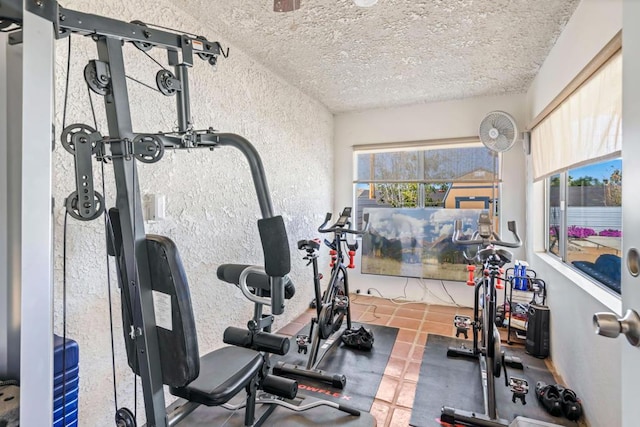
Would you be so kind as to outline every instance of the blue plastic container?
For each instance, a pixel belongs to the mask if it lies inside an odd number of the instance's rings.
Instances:
[[[78,413],[77,409],[66,414],[65,421],[61,416],[53,421],[53,427],[74,427],[78,425],[78,418],[77,420]]]
[[[63,379],[68,383],[78,377],[79,369],[78,365],[72,368],[68,368],[65,373],[58,373],[54,378],[54,387],[59,385],[63,383]]]
[[[78,400],[76,396],[76,399],[67,399],[65,406],[67,418],[67,422],[69,422],[69,415],[75,412],[77,416],[78,404]],[[54,408],[54,420],[62,419],[63,413],[63,408],[61,405],[58,409]]]
[[[54,387],[54,399],[58,397],[62,396],[63,392],[69,393],[69,392],[78,388],[79,384],[79,377],[76,377],[76,378],[69,381],[65,384],[61,384],[57,386]]]
[[[64,397],[61,393],[61,395],[54,398],[54,411],[61,408],[63,403],[63,400],[67,402],[73,401],[78,399],[79,392],[79,388],[75,387],[77,388],[67,391],[65,400]]]
[[[66,347],[64,344],[63,338],[54,334],[54,375],[60,375],[63,371],[63,351],[66,350],[65,365],[66,363],[65,369],[71,369],[77,367],[79,362],[79,348],[77,342],[71,339],[67,338]]]
[[[76,427],[78,422],[79,380],[79,348],[77,342],[71,339],[67,338],[66,343],[61,336],[54,335],[54,390],[53,413],[52,417],[53,423],[53,427]]]

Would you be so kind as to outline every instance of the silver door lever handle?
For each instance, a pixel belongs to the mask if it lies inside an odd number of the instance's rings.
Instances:
[[[593,323],[597,334],[607,337],[614,338],[618,337],[622,333],[625,335],[630,344],[637,347],[640,346],[640,317],[636,311],[629,309],[623,318],[618,318],[617,314],[605,312],[595,313],[593,317]]]

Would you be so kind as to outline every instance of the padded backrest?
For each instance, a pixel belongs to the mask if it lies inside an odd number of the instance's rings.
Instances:
[[[160,355],[163,383],[172,387],[183,387],[198,377],[200,366],[196,331],[188,284],[181,260],[176,245],[167,237],[155,235],[146,235],[146,242],[154,304],[156,327]],[[109,213],[113,230],[113,235],[110,244],[110,254],[116,254],[122,299],[122,316],[126,347],[129,365],[135,373],[139,374],[135,345],[128,335],[132,324],[132,304],[130,300],[128,289],[122,286],[126,283],[125,266],[122,251],[122,240],[119,215],[116,209],[111,209]]]

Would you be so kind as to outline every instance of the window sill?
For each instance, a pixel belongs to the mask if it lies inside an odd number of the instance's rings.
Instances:
[[[622,304],[621,297],[609,292],[574,270],[572,268],[545,252],[536,252],[535,254],[540,260],[556,270],[557,272],[561,274],[568,280],[586,292],[613,312],[617,314],[622,314]]]

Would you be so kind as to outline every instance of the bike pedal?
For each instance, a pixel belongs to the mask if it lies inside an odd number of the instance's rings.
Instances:
[[[307,354],[309,341],[309,336],[307,335],[300,335],[296,336],[296,343],[298,346],[298,353],[302,353]]]
[[[529,387],[527,379],[510,376],[509,379],[509,385],[511,393],[520,394],[524,394],[524,395],[528,394]]]
[[[471,318],[467,316],[462,316],[456,315],[453,322],[456,329],[456,338],[458,338],[460,334],[464,335],[465,339],[468,339],[468,335],[467,332],[470,328],[472,323]]]
[[[334,305],[337,309],[342,310],[346,310],[349,304],[349,297],[347,296],[336,296],[334,303]]]

